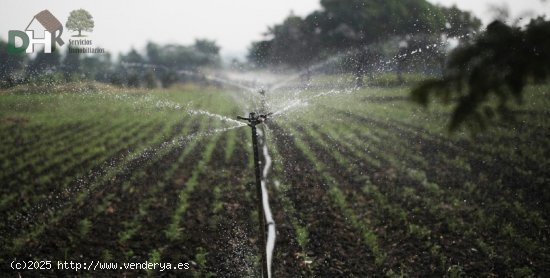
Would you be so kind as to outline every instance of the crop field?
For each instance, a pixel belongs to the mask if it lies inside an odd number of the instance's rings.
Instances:
[[[269,196],[277,233],[272,265],[273,277],[462,276],[543,276],[550,271],[550,86],[530,86],[523,105],[516,108],[514,122],[501,122],[475,137],[465,133],[447,134],[445,126],[449,118],[449,108],[434,102],[427,110],[408,101],[409,87],[349,89],[326,89],[314,88],[268,92],[268,102],[276,114],[261,127],[272,164],[268,180]],[[141,92],[137,91],[24,93],[0,92],[0,265],[4,268],[15,258],[22,260],[189,263],[189,270],[27,270],[18,272],[22,276],[110,276],[259,277],[258,222],[250,128],[233,120],[251,111],[239,93],[226,89],[188,86],[166,91]]]

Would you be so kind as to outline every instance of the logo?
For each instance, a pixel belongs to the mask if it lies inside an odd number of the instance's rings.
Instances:
[[[82,31],[92,32],[94,27],[94,23],[93,18],[89,12],[83,9],[78,9],[80,10],[75,10],[70,13],[68,20],[66,23],[66,28],[72,31],[77,31],[78,33],[77,35],[73,35],[73,37],[86,37],[86,35],[82,35]]]
[[[65,43],[61,37],[63,33],[63,26],[59,20],[48,10],[43,10],[34,16],[24,31],[16,30],[10,30],[8,33],[8,53],[15,54],[24,52],[29,53],[34,53],[36,45],[44,45],[44,53],[51,53],[56,50],[56,46],[62,47]],[[94,47],[92,39],[82,39],[88,36],[82,32],[92,32],[94,27],[94,21],[92,15],[87,11],[83,9],[78,9],[71,12],[65,26],[68,30],[78,32],[72,35],[73,39],[69,39],[69,53],[105,53],[104,48]]]
[[[8,33],[8,51],[11,53],[20,53],[25,51],[27,53],[34,53],[34,45],[44,45],[44,53],[50,53],[55,50],[56,44],[62,46],[65,44],[61,36],[63,32],[63,26],[59,20],[48,10],[43,10],[34,16],[24,31],[16,30],[10,30]],[[17,47],[17,38],[19,38],[21,44]]]

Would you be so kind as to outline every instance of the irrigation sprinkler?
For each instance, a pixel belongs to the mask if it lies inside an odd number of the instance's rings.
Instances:
[[[248,118],[238,116],[237,118],[240,120],[244,120],[248,121],[248,125],[252,128],[252,138],[254,158],[254,164],[256,181],[256,185],[259,222],[259,247],[261,255],[262,267],[262,276],[266,278],[268,277],[268,272],[266,252],[266,233],[265,214],[262,199],[261,173],[260,168],[260,163],[258,145],[258,136],[256,126],[265,122],[272,113],[264,114],[257,114],[254,112],[250,112]]]

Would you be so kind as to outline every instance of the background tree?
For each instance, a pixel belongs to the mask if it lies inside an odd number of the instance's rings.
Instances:
[[[38,52],[35,58],[31,60],[27,68],[26,67],[26,72],[27,78],[31,78],[37,77],[43,74],[55,72],[60,69],[61,54],[59,54],[59,50],[56,49],[50,53],[44,53],[44,51],[38,51]]]
[[[277,65],[283,64],[298,68],[306,67],[310,63],[318,56],[320,48],[320,41],[314,29],[315,25],[308,16],[305,20],[295,15],[291,14],[285,20],[282,24],[270,28],[268,34],[273,37],[269,49],[270,63]]]
[[[271,39],[254,43],[249,50],[249,60],[258,64],[283,64],[302,69],[312,62],[337,53],[349,53],[348,65],[347,69],[354,72],[360,85],[364,74],[374,69],[366,66],[376,64],[385,51],[378,46],[396,37],[402,37],[418,34],[430,34],[438,39],[445,26],[444,13],[437,7],[424,0],[411,0],[407,1],[391,0],[321,0],[322,9],[309,14],[305,19],[291,15],[281,24],[270,28],[266,35]]]
[[[89,32],[93,31],[94,25],[93,18],[90,13],[83,9],[79,9],[77,10],[73,10],[70,14],[68,19],[66,23],[66,28],[73,31],[78,31],[78,35],[75,37],[82,37],[82,31],[86,31]]]
[[[220,48],[215,41],[204,39],[196,39],[193,46],[195,54],[197,61],[196,60],[197,66],[212,66],[219,65],[221,60],[219,54]]]
[[[203,54],[206,54],[215,57],[219,54],[220,48],[216,43],[215,41],[206,39],[196,39],[194,45],[195,49]]]
[[[481,29],[482,24],[481,20],[476,17],[469,12],[460,10],[456,5],[450,7],[446,7],[440,6],[439,8],[443,14],[445,21],[445,28],[444,32],[447,37],[453,37],[457,38],[462,41],[466,39]]]
[[[319,14],[321,25],[321,33],[328,45],[339,49],[353,47],[361,47],[393,37],[421,33],[437,33],[444,25],[443,13],[437,7],[424,0],[411,0],[407,1],[393,0],[320,0],[323,11]]]
[[[146,55],[149,63],[156,69],[155,74],[160,81],[163,87],[166,88],[177,82],[177,75],[174,69],[171,69],[167,62],[169,62],[163,57],[162,50],[163,47],[157,44],[152,42],[148,42],[146,46]]]
[[[0,87],[4,88],[13,86],[17,81],[16,75],[20,72],[24,65],[26,58],[25,53],[20,53],[16,54],[8,53],[8,45],[6,41],[0,40]]]
[[[439,8],[424,0],[412,0],[408,1],[390,0],[321,0],[323,10],[315,16],[319,19],[319,31],[326,48],[339,52],[346,50],[350,53],[348,67],[355,75],[357,86],[361,87],[363,83],[363,76],[368,73],[372,76],[373,71],[377,70],[376,64],[383,56],[384,50],[382,46],[387,41],[396,38],[403,38],[421,34],[438,37],[444,26],[443,14]]]
[[[123,74],[123,78],[126,80],[126,84],[131,87],[139,87],[141,83],[143,72],[139,66],[145,64],[146,60],[133,48],[126,54],[121,55],[119,59],[121,64],[117,71]],[[137,64],[137,67],[132,66]],[[131,65],[128,67],[124,65]]]
[[[81,74],[81,55],[78,53],[71,53],[67,50],[63,59],[61,67],[62,70],[66,80],[69,81],[73,81],[77,79],[78,79]]]
[[[175,44],[159,45],[150,41],[146,47],[146,51],[148,62],[153,65],[179,70],[184,69],[189,70],[193,70],[203,66],[214,66],[218,65],[220,60],[219,53],[219,47],[214,41],[204,40],[197,40],[194,45],[190,46],[179,45]]]
[[[111,60],[111,53],[105,53],[101,55],[90,55],[88,56],[84,55],[81,58],[81,70],[84,78],[91,80],[96,80],[102,82],[109,82],[113,83],[113,78],[117,78],[119,74],[113,69],[113,66]]]
[[[149,89],[153,89],[157,87],[157,83],[155,75],[153,71],[151,70],[149,70],[145,73],[144,78],[144,83],[145,87]]]
[[[447,103],[455,103],[449,127],[452,132],[465,123],[469,129],[475,132],[486,128],[489,121],[498,116],[505,119],[511,117],[512,113],[509,106],[511,100],[521,105],[523,90],[530,80],[537,82],[542,82],[548,80],[550,76],[550,22],[541,17],[532,21],[524,29],[509,26],[499,21],[495,21],[488,26],[486,32],[473,41],[455,50],[448,63],[446,73],[442,78],[425,81],[412,91],[413,99],[422,104],[427,105],[432,95],[439,97]]]
[[[253,42],[251,46],[249,47],[247,56],[247,60],[257,66],[261,67],[265,67],[269,65],[270,59],[270,53],[272,42],[271,40],[262,40],[264,41]]]
[[[200,39],[190,46],[173,44],[161,45],[151,42],[147,43],[146,48],[146,62],[149,67],[153,67],[157,69],[155,72],[163,87],[167,87],[178,81],[178,71],[182,70],[191,71],[195,71],[202,67],[219,66],[221,60],[219,53],[220,48],[215,41]]]
[[[197,81],[201,81],[193,75],[182,74],[182,70],[189,71],[197,71],[203,67],[218,67],[221,63],[220,48],[215,41],[204,39],[197,39],[193,45],[181,45],[173,44],[161,45],[151,42],[146,45],[146,56],[133,49],[120,55],[117,62],[112,62],[110,53],[106,53],[99,55],[86,55],[66,52],[62,57],[58,50],[50,54],[38,51],[34,59],[30,59],[25,53],[17,54],[8,54],[6,42],[0,40],[0,87],[4,88],[13,86],[18,84],[35,82],[45,84],[50,84],[80,80],[94,80],[121,86],[142,87],[155,88],[159,82],[166,87],[184,79]]]
[[[432,34],[419,34],[412,36],[408,36],[399,43],[399,50],[395,60],[398,76],[403,72],[411,72],[422,73],[428,75],[441,75],[444,71],[445,63],[448,52],[448,46],[444,39],[442,40],[441,36],[435,36]],[[402,77],[398,77],[400,81],[404,81]]]

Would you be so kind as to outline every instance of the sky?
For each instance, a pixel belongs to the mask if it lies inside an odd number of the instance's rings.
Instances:
[[[172,0],[115,0],[2,0],[2,7],[0,11],[0,38],[7,39],[9,30],[24,30],[33,16],[44,9],[48,9],[64,24],[72,10],[83,8],[91,13],[94,18],[95,26],[89,38],[93,40],[95,46],[100,46],[113,53],[126,52],[132,47],[142,51],[146,42],[192,44],[196,38],[213,39],[222,47],[222,56],[243,58],[251,42],[262,38],[268,27],[281,22],[291,13],[302,16],[320,8],[319,0]],[[543,1],[539,0],[427,0],[433,3],[448,6],[455,4],[462,9],[471,11],[487,24],[493,17],[488,8],[490,4],[507,5],[513,16],[523,16],[527,10],[537,15],[544,14],[550,19],[550,0]],[[65,29],[63,37],[66,42],[70,37],[70,31]]]

